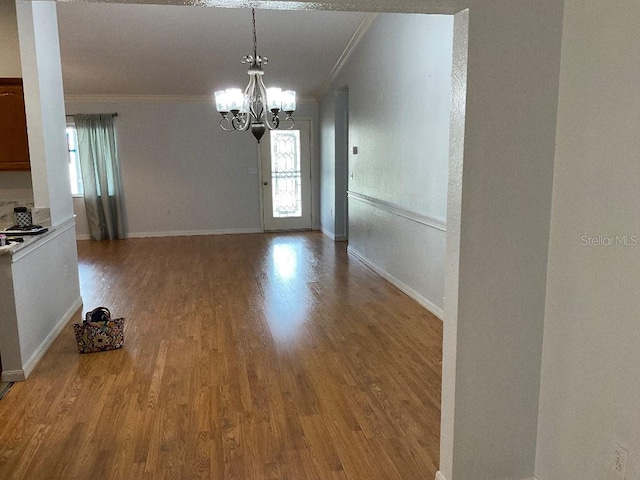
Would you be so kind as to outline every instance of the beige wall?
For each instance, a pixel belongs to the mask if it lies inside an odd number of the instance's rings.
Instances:
[[[18,38],[15,2],[12,0],[2,0],[0,3],[0,77],[22,77]]]
[[[0,78],[17,78],[22,77],[15,4],[13,0],[1,0],[0,5]],[[32,200],[32,193],[31,176],[29,172],[0,172],[0,201],[5,200]]]

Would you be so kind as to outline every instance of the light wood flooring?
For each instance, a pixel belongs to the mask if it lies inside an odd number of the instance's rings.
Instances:
[[[81,288],[86,310],[106,304],[115,316],[127,317],[125,348],[105,353],[78,355],[70,324],[60,335],[27,382],[17,383],[0,402],[0,480],[161,479],[253,479],[432,480],[437,469],[439,444],[442,326],[439,320],[345,252],[345,244],[335,244],[316,233],[240,235],[142,239],[108,242],[79,242]]]

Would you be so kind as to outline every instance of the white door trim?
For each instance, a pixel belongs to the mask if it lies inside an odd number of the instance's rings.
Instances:
[[[316,177],[314,169],[316,161],[315,156],[315,146],[314,123],[313,117],[295,117],[294,122],[308,122],[309,128],[309,150],[310,200],[310,211],[311,229],[314,229],[315,211],[316,205],[314,180],[316,182]],[[263,168],[262,147],[262,143],[256,143],[258,166],[258,179],[257,186],[259,190],[260,226],[260,231],[265,233],[265,218],[263,188]]]

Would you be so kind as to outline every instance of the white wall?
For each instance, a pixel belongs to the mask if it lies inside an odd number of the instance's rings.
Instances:
[[[409,210],[444,222],[446,218],[446,204],[452,49],[452,16],[397,15],[382,15],[377,18],[336,83],[349,85],[350,117],[350,143],[359,147],[359,153],[351,158],[350,171],[353,175],[349,182],[351,190],[390,202]]]
[[[322,132],[320,157],[321,161],[320,189],[321,201],[320,218],[323,232],[331,238],[337,241],[348,240],[348,226],[347,203],[349,150],[348,137],[348,113],[349,105],[348,88],[341,87],[337,90],[331,90],[329,94],[325,96],[321,105],[322,111],[320,115],[323,123],[320,128]]]
[[[346,240],[348,237],[348,202],[347,193],[348,189],[349,143],[349,137],[348,130],[349,126],[348,119],[349,102],[348,89],[342,91],[337,91],[335,101],[335,194],[335,203],[334,218],[335,238],[338,240]]]
[[[640,327],[640,249],[629,236],[626,245],[588,245],[591,238],[631,235],[640,235],[640,133],[640,49],[640,6],[636,0],[616,0],[604,3],[566,0],[564,14],[556,160],[554,176],[552,214],[536,470],[539,480],[605,480],[617,478],[612,471],[614,442],[629,450],[627,480],[640,479]]]
[[[335,157],[335,116],[336,100],[334,91],[330,91],[330,93],[324,96],[319,106],[320,126],[321,137],[320,144],[320,216],[321,227],[325,234],[331,237],[335,237],[335,222],[333,212],[335,212],[335,196],[336,192],[335,177],[335,170],[336,166]]]
[[[562,1],[489,0],[475,2],[469,12],[463,169],[452,183],[462,188],[451,189],[451,205],[459,206],[459,241],[457,246],[448,244],[447,255],[458,255],[458,267],[447,260],[447,276],[451,275],[457,291],[447,290],[444,332],[441,470],[447,480],[506,479],[530,478],[534,475],[550,217],[562,27]],[[447,222],[451,232],[458,229],[452,225],[455,220],[452,215]]]
[[[467,90],[468,42],[469,10],[464,10],[454,15],[453,59],[452,72],[452,94],[451,113],[447,217],[448,221],[446,237],[444,319],[446,323],[443,334],[443,350],[441,404],[441,412],[439,480],[451,479],[454,459],[454,439],[456,415],[456,385],[457,329],[460,269],[460,260],[462,193],[462,181],[463,177],[465,121]]]
[[[65,325],[81,304],[77,267],[77,254],[74,242],[75,231],[70,223],[68,227],[58,227],[54,238],[45,242],[30,254],[20,258],[14,264],[14,284],[21,353],[24,365],[29,372],[34,365],[34,361],[43,343],[51,333]]]
[[[77,239],[81,239],[86,240],[90,239],[88,221],[84,202],[84,198],[80,197],[73,197],[73,205],[75,217],[76,227],[76,231]]]
[[[128,236],[156,236],[165,235],[251,232],[260,231],[260,182],[258,178],[258,159],[255,139],[247,132],[225,132],[218,126],[220,117],[211,102],[193,102],[177,99],[170,101],[136,101],[131,100],[116,102],[66,102],[67,114],[117,112],[116,124],[118,148],[122,169]],[[81,236],[88,234],[81,199],[75,199],[74,204]],[[298,108],[297,117],[317,117],[315,106],[304,106]]]
[[[450,103],[453,18],[448,16],[432,16],[384,14],[378,16],[350,58],[321,103],[323,144],[322,211],[323,228],[332,233],[336,232],[331,210],[335,211],[335,145],[332,145],[335,125],[335,90],[346,85],[349,90],[349,144],[358,147],[358,154],[349,157],[349,200],[349,248],[413,293],[423,303],[439,315],[443,306],[444,256]],[[424,221],[437,224],[440,228],[425,226]]]
[[[63,327],[82,304],[80,296],[77,269],[77,256],[75,244],[75,230],[71,221],[26,248],[28,253],[18,252],[12,256],[7,254],[1,258],[0,269],[2,273],[2,317],[0,323],[0,345],[3,365],[2,380],[7,381],[18,381],[26,379]]]

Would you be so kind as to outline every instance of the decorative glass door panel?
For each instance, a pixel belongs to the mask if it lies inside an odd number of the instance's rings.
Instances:
[[[311,197],[309,127],[309,121],[297,121],[294,130],[278,130],[268,131],[262,141],[263,211],[265,231],[278,230],[298,230],[311,228]]]
[[[271,176],[273,208],[273,217],[278,218],[302,217],[302,199],[300,155],[300,135],[298,130],[286,131],[275,130],[270,132],[271,152]]]

